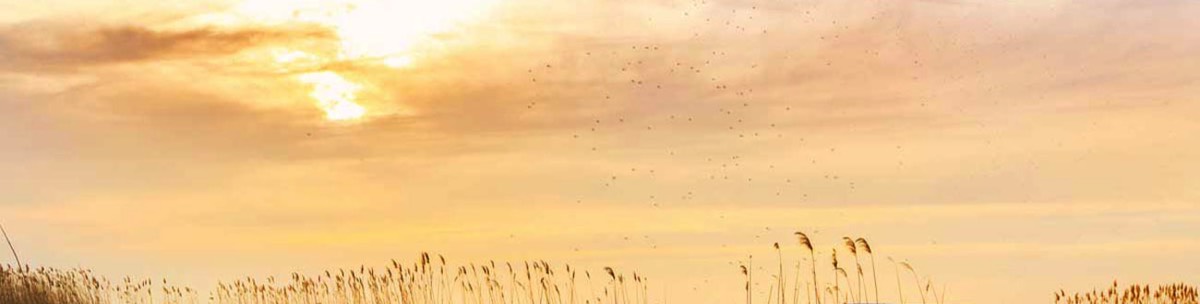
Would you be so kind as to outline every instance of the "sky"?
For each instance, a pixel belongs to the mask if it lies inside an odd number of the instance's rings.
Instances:
[[[458,262],[542,259],[594,269],[611,266],[651,277],[651,296],[673,303],[728,303],[742,300],[740,264],[754,256],[756,277],[770,277],[774,242],[781,243],[789,263],[802,256],[792,232],[807,231],[822,258],[846,236],[867,238],[879,256],[881,279],[894,274],[884,257],[906,260],[946,289],[949,303],[1024,303],[1049,300],[1057,289],[1080,290],[1121,282],[1200,282],[1200,183],[1200,34],[1200,2],[1179,0],[997,1],[959,0],[603,0],[289,1],[3,0],[0,7],[0,219],[23,261],[35,265],[90,268],[102,274],[148,276],[207,288],[219,280],[372,265],[434,251]],[[881,296],[894,299],[894,289],[880,288]]]

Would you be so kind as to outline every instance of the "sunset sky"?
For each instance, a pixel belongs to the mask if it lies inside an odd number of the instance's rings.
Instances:
[[[372,0],[300,1],[0,0],[0,219],[24,263],[48,266],[90,268],[112,277],[147,276],[208,288],[220,280],[385,264],[391,259],[410,260],[423,251],[443,254],[453,262],[545,260],[587,267],[635,270],[651,278],[651,296],[672,303],[736,303],[743,298],[738,262],[753,254],[757,277],[769,278],[774,262],[773,242],[781,242],[789,260],[801,256],[792,232],[809,231],[823,260],[843,236],[866,237],[878,253],[880,280],[894,276],[887,256],[906,261],[947,289],[954,303],[1045,303],[1058,288],[1085,289],[1120,282],[1200,282],[1200,6],[1200,2],[1181,0],[626,0]],[[895,288],[880,287],[883,297],[894,298]]]

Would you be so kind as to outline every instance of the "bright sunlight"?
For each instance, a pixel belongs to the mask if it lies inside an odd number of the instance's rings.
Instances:
[[[314,62],[352,61],[400,69],[411,66],[420,57],[415,54],[414,46],[428,40],[431,35],[452,31],[456,25],[473,20],[493,5],[499,0],[453,0],[431,1],[393,0],[348,0],[326,1],[307,0],[291,1],[267,0],[247,0],[238,7],[238,12],[259,22],[270,23],[284,23],[295,22],[316,24],[330,28],[336,33],[338,41],[338,53],[332,58],[306,52],[302,50],[285,50],[274,56],[277,64],[310,64]],[[299,75],[299,81],[313,87],[310,95],[329,120],[349,120],[361,118],[369,112],[358,99],[357,91],[365,84],[354,83],[334,71],[321,71]]]

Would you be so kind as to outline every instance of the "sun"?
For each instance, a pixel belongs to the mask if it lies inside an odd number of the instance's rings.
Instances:
[[[237,7],[238,14],[248,16],[256,22],[271,24],[300,23],[314,24],[331,29],[336,34],[337,54],[320,55],[302,50],[288,49],[277,52],[274,59],[276,64],[293,64],[352,61],[358,64],[371,64],[394,69],[409,68],[424,54],[417,54],[416,46],[427,41],[434,35],[451,31],[461,24],[475,20],[501,0],[439,0],[435,1],[415,0],[247,0]],[[300,75],[298,80],[311,86],[312,90],[309,95],[329,120],[350,120],[364,117],[369,111],[358,98],[363,85],[352,81],[334,71],[319,71]]]
[[[327,119],[335,121],[357,119],[366,114],[366,109],[355,102],[361,86],[346,79],[337,73],[329,72],[318,72],[299,75],[299,80],[314,87],[309,96],[317,101],[319,107],[325,111]]]

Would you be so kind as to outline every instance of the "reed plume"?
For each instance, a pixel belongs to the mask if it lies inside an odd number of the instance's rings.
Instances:
[[[1115,281],[1106,290],[1093,290],[1089,292],[1079,292],[1070,294],[1061,289],[1054,294],[1055,304],[1106,304],[1110,303],[1133,304],[1200,304],[1200,295],[1196,286],[1179,283],[1154,286],[1141,284],[1134,284],[1123,288]]]
[[[905,299],[904,298],[902,290],[902,286],[900,276],[900,271],[898,263],[891,257],[889,255],[888,260],[892,262],[895,268],[896,279],[900,304],[904,304]]]
[[[876,270],[875,257],[871,248],[869,244],[865,239],[860,237],[856,240],[856,244],[865,252],[870,256],[871,260],[871,265],[872,277],[874,285],[874,295],[875,297],[874,302],[879,304],[878,285],[877,272]]]
[[[741,272],[745,276],[746,280],[745,287],[744,287],[746,294],[746,303],[748,304],[752,303],[751,290],[750,276],[748,268],[744,265],[740,265]]]
[[[843,243],[831,248],[829,264],[832,268],[833,281],[823,285],[817,282],[815,250],[811,250],[812,241],[802,233],[796,233],[802,247],[809,250],[810,258],[814,259],[812,272],[813,278],[812,289],[809,289],[807,283],[803,286],[811,304],[815,301],[835,304],[858,303],[869,303],[874,292],[874,303],[881,303],[878,287],[872,289],[866,282],[866,267],[857,267],[852,270],[858,271],[859,284],[855,285],[855,279],[850,276],[850,268],[843,268],[837,252],[841,245],[847,245],[845,249],[854,252],[864,252],[871,257],[871,271],[873,283],[878,286],[878,279],[874,259],[874,250],[866,240],[861,238],[855,239],[843,238]],[[746,302],[753,303],[754,291],[760,287],[765,287],[767,291],[766,304],[799,304],[800,276],[801,261],[796,260],[795,293],[789,298],[786,287],[788,283],[783,266],[782,247],[778,242],[771,244],[776,251],[779,265],[778,274],[772,274],[771,284],[756,287],[752,282],[752,259],[739,264],[745,279]],[[945,296],[945,289],[937,292],[931,279],[923,283],[913,267],[907,262],[898,263],[892,257],[887,258],[894,264],[899,301],[902,304],[906,302],[903,295],[903,281],[900,274],[901,264],[912,273],[918,289],[922,294],[922,304],[928,304],[929,297],[926,293],[932,293],[935,304],[943,304]]]
[[[900,265],[903,266],[911,272],[914,278],[914,281],[920,293],[922,301],[922,304],[926,304],[926,294],[924,289],[920,285],[920,281],[916,271],[909,263],[905,262],[901,262]]]
[[[786,295],[785,293],[786,279],[784,276],[783,262],[781,248],[779,243],[775,242],[773,245],[778,257],[779,265],[777,280],[778,290],[779,299],[781,303],[785,300]]]
[[[938,294],[937,293],[936,288],[933,287],[933,283],[932,280],[927,278],[925,288],[928,292],[932,294],[932,296],[936,302],[938,298]]]
[[[812,244],[806,234],[799,232],[793,233],[798,237],[799,243],[803,246],[810,252],[811,262],[812,278],[813,294],[815,297],[817,304],[821,304],[820,297],[820,293],[818,289],[819,284],[816,272],[816,265],[815,252]]]
[[[862,270],[857,251],[857,246],[853,238],[847,237],[843,237],[844,244],[848,249],[853,257],[855,261],[856,270],[858,283],[858,293],[855,294],[856,301],[861,301],[864,297],[862,285],[863,286]]]
[[[839,299],[840,287],[838,284],[838,275],[837,271],[841,269],[838,265],[837,253],[836,248],[832,248],[831,260],[834,271],[834,303],[842,303]]]

